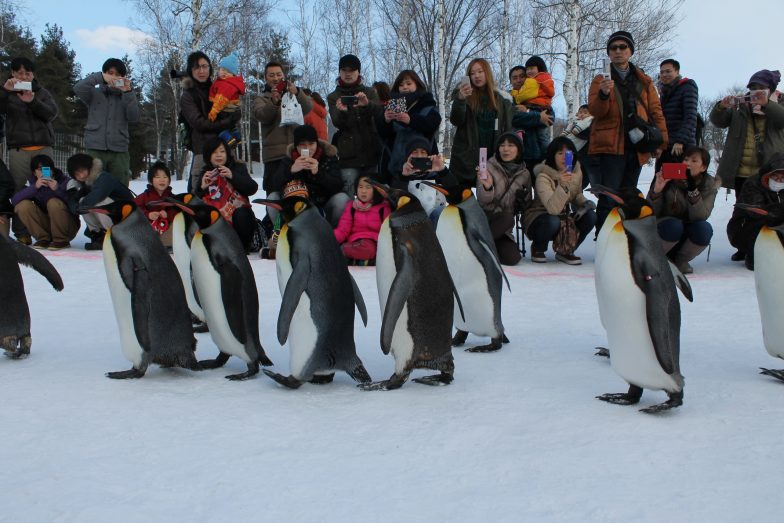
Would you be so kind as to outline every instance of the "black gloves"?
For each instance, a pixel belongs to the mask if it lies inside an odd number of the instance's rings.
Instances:
[[[529,204],[531,188],[528,186],[524,186],[515,192],[514,207],[515,213],[523,213]]]

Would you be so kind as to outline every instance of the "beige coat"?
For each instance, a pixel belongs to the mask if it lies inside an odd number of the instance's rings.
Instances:
[[[496,158],[492,157],[488,160],[487,167],[488,172],[493,180],[493,186],[490,190],[486,190],[478,178],[476,196],[482,209],[489,215],[505,212],[514,213],[516,192],[523,187],[531,185],[530,175],[523,164],[510,178],[503,167]]]
[[[524,216],[523,225],[526,232],[537,217],[545,213],[557,216],[561,214],[570,203],[574,211],[581,207],[588,201],[582,193],[582,174],[579,164],[577,164],[571,181],[567,184],[561,183],[561,173],[543,163],[534,167],[535,181],[535,196]]]

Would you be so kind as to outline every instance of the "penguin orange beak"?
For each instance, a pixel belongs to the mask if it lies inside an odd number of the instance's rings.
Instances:
[[[151,202],[151,206],[160,203],[166,203],[160,206],[173,207],[177,207],[183,212],[192,216],[196,213],[188,206],[184,204],[178,200],[174,198],[169,197],[162,201]]]
[[[278,200],[256,199],[251,202],[253,203],[262,204],[268,207],[274,208],[279,211],[283,210],[282,206]]]
[[[432,182],[424,180],[425,181],[420,181],[419,183],[426,185],[436,190],[447,197],[449,195],[449,191],[445,188],[442,186]]]
[[[613,190],[608,187],[602,185],[594,185],[588,189],[591,193],[598,196],[600,195],[604,195],[608,197],[614,201],[619,204],[625,204],[624,200]]]
[[[751,212],[764,216],[771,214],[767,210],[759,208],[749,204],[743,203],[735,203],[735,207]]]

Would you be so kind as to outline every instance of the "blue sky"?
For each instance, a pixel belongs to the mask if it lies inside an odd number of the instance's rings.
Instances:
[[[713,96],[735,84],[744,85],[753,72],[763,68],[784,70],[784,55],[781,51],[782,39],[776,37],[781,29],[780,2],[772,0],[758,0],[741,8],[736,1],[720,0],[687,0],[682,11],[684,18],[672,40],[673,55],[682,63],[682,73],[698,82],[702,96]],[[136,17],[132,3],[120,0],[87,1],[77,4],[63,0],[30,0],[22,4],[21,19],[28,23],[36,36],[42,33],[45,22],[55,22],[61,25],[85,74],[99,69],[104,60],[111,56],[120,56],[133,47],[133,38],[138,36],[132,29],[132,20]]]

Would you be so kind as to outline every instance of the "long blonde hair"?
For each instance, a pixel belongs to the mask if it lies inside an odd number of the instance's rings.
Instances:
[[[478,88],[472,85],[472,94],[466,99],[467,103],[474,113],[476,113],[481,103],[481,96],[485,93],[488,95],[489,103],[493,110],[498,111],[495,94],[495,83],[490,64],[484,58],[475,58],[469,62],[466,74],[470,79],[471,74],[471,70],[475,64],[480,64],[484,71],[486,79],[486,83],[484,87]]]

